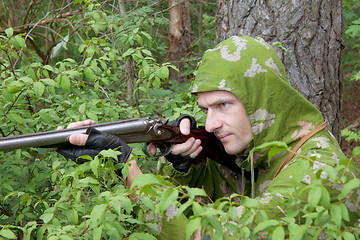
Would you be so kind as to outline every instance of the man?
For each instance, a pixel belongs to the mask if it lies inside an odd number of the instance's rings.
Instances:
[[[332,184],[333,180],[324,172],[319,174],[326,165],[335,167],[342,164],[341,160],[346,158],[331,133],[325,128],[326,124],[320,112],[288,84],[284,67],[274,49],[262,39],[245,36],[229,38],[206,52],[198,69],[192,92],[197,95],[200,107],[207,111],[207,117],[205,127],[208,132],[213,132],[222,143],[226,152],[232,155],[236,155],[236,165],[245,172],[252,172],[251,178],[246,178],[242,171],[227,168],[221,164],[222,159],[208,160],[195,165],[192,160],[202,151],[201,140],[191,138],[184,143],[174,146],[171,154],[161,161],[159,165],[159,174],[170,176],[182,184],[202,188],[206,191],[210,198],[215,199],[237,193],[268,200],[272,198],[277,198],[276,205],[264,204],[270,218],[277,218],[285,216],[287,199],[294,197],[305,203],[308,195],[294,192],[292,197],[283,193],[285,189],[293,188],[293,178],[299,170],[305,173],[299,187],[300,191],[317,179],[321,179],[326,185],[330,194],[331,200],[336,200],[342,189],[342,184],[336,183]],[[263,144],[274,141],[280,141],[285,143],[297,154],[290,154],[286,150],[268,160],[269,148],[259,148],[250,159],[249,152]],[[359,216],[359,207],[360,193],[358,189],[353,199],[347,198],[345,203],[351,216],[349,225],[354,226]],[[177,120],[183,133],[187,135],[194,124],[192,117],[185,117]],[[131,170],[133,176],[141,173],[134,161]],[[351,178],[357,177],[347,168],[345,174]],[[303,165],[301,159],[307,159],[311,164]],[[77,145],[82,145],[77,142],[73,142],[70,137],[70,142]],[[82,144],[87,141],[81,135]],[[89,123],[79,123],[85,125]]]

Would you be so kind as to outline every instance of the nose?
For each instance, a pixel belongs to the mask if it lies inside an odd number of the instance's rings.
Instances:
[[[205,130],[208,132],[214,132],[214,131],[222,126],[222,121],[209,109],[207,113],[207,116],[205,126]]]

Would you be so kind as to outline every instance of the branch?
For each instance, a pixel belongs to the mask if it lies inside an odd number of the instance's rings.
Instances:
[[[40,25],[45,25],[49,23],[53,22],[59,19],[66,18],[70,16],[75,16],[82,13],[82,11],[80,10],[75,10],[77,11],[73,11],[61,14],[55,17],[43,20],[34,24],[26,24],[12,28],[14,29],[14,33],[18,34],[21,33],[28,32],[28,30]],[[4,34],[6,30],[2,30],[1,29],[0,34]]]
[[[351,124],[345,128],[343,129],[345,130],[349,130],[353,128],[356,128],[360,126],[360,117],[358,118]]]

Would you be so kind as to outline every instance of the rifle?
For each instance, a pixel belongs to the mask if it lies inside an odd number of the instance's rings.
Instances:
[[[162,145],[162,154],[154,156],[157,157],[164,156],[170,152],[172,144],[182,143],[191,137],[201,140],[203,149],[194,162],[202,162],[208,157],[234,170],[238,168],[235,162],[235,156],[226,153],[222,144],[213,133],[208,133],[203,126],[192,129],[189,135],[185,135],[181,134],[179,127],[167,124],[169,119],[162,120],[158,117],[152,118],[148,117],[146,118],[136,118],[111,122],[92,125],[91,126],[102,132],[119,136],[125,143],[146,143],[144,152],[148,155],[152,156],[148,150],[149,143],[153,143],[158,146]],[[8,137],[4,137],[0,138],[0,151],[8,151],[21,148],[37,147],[48,148],[56,148],[65,147],[70,144],[68,140],[69,135],[80,133],[85,134],[88,126],[34,133]]]

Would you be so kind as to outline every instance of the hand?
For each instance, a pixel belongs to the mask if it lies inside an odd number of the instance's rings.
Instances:
[[[177,144],[173,146],[171,153],[170,153],[164,157],[173,164],[173,166],[177,171],[187,172],[190,166],[193,161],[199,154],[203,149],[200,145],[202,140],[196,139],[192,137],[185,142],[181,144]],[[188,115],[182,115],[175,120],[169,123],[169,125],[179,126],[180,132],[184,135],[189,135],[192,128],[196,128],[196,122],[194,118]],[[150,153],[154,155],[156,154],[156,148],[152,143],[149,147]]]
[[[84,134],[72,134],[69,138],[69,142],[73,145],[80,146],[84,146],[88,138],[88,135]],[[91,120],[88,119],[88,120],[76,122],[70,123],[67,128],[72,128],[85,126],[89,126],[95,124],[95,121]],[[63,129],[64,128],[60,126],[56,129],[59,130]]]
[[[87,130],[86,134],[74,134],[69,137],[69,141],[72,145],[71,147],[61,148],[57,150],[61,154],[67,158],[69,158],[78,163],[82,163],[85,161],[79,158],[80,156],[88,155],[94,157],[99,154],[102,150],[115,149],[121,152],[122,154],[118,156],[118,162],[126,162],[130,155],[132,149],[124,142],[117,136],[101,132],[90,126]],[[87,120],[82,122],[71,123],[68,128],[91,125],[95,122],[91,120]],[[60,126],[58,129],[62,129]]]
[[[196,139],[192,137],[185,142],[181,144],[177,144],[173,146],[171,153],[174,155],[179,155],[183,157],[189,156],[190,158],[194,159],[199,155],[202,150],[201,141],[200,139]],[[190,119],[186,117],[187,118],[182,118],[179,123],[180,131],[183,135],[189,135],[192,128],[196,127],[197,126],[192,126]]]

